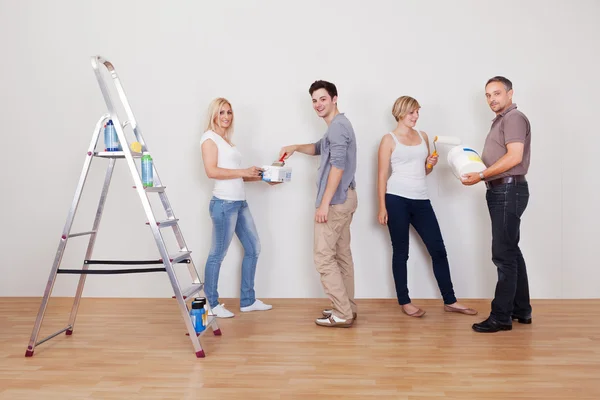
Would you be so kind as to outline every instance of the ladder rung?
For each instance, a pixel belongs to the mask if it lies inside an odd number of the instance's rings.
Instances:
[[[146,187],[145,190],[147,192],[164,192],[166,187],[167,186],[157,186],[155,187]]]
[[[123,151],[104,151],[102,152],[94,152],[94,156],[104,158],[125,158],[125,152]],[[142,153],[135,152],[131,151],[132,156],[135,158],[140,158],[142,157]]]
[[[47,337],[39,341],[35,344],[37,346],[59,335],[60,334],[69,330],[72,329],[72,326],[70,325],[65,328],[59,331],[54,333]]]
[[[68,236],[69,238],[81,236],[88,235],[95,233],[97,232],[95,231],[89,231],[87,232],[82,232],[73,234],[69,234]]]
[[[201,284],[193,284],[189,287],[185,289],[182,291],[182,295],[184,299],[190,297],[195,294],[202,290],[203,286],[202,282]]]
[[[165,228],[171,226],[176,225],[179,220],[180,219],[166,219],[168,220],[158,221],[157,222],[157,226],[159,226],[159,228]],[[149,225],[149,222],[146,222],[146,225]]]
[[[170,261],[173,263],[177,263],[183,260],[190,258],[191,251],[182,251],[172,254],[169,255]]]
[[[212,330],[212,324],[216,322],[216,317],[212,314],[208,314],[207,320],[206,329],[201,332],[196,334],[197,337],[203,336],[205,334],[209,331],[209,326]],[[218,332],[220,333],[215,333],[215,335],[221,335],[220,330],[217,328],[214,332]],[[189,336],[189,332],[185,334]]]

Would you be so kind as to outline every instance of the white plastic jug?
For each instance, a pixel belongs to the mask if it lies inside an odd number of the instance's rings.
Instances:
[[[449,151],[447,159],[455,176],[460,179],[463,174],[474,172],[480,172],[486,169],[485,165],[482,161],[480,155],[474,150],[468,147],[460,146],[456,146]]]

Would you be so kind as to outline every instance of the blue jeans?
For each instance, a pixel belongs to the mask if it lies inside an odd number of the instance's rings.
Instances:
[[[210,202],[209,210],[213,224],[211,249],[205,267],[205,292],[209,303],[212,308],[217,307],[219,297],[217,288],[220,268],[235,231],[244,249],[244,257],[242,263],[242,273],[240,299],[240,307],[250,306],[255,302],[254,279],[260,248],[260,243],[258,235],[250,210],[246,201],[233,201],[223,200],[213,197]]]
[[[398,301],[401,306],[411,302],[407,285],[407,261],[409,257],[409,226],[411,223],[425,244],[432,259],[434,274],[443,299],[444,304],[452,304],[457,301],[455,296],[451,279],[447,254],[437,219],[429,200],[416,200],[386,193],[385,199],[388,216],[388,227],[392,241],[393,253],[392,266]]]
[[[500,184],[486,191],[486,198],[491,219],[492,231],[492,259],[497,268],[498,278],[494,298],[492,302],[490,316],[495,320],[504,324],[512,324],[511,315],[524,318],[530,318],[532,310],[530,300],[528,280],[525,261],[519,246],[521,217],[527,206],[529,198],[529,191],[527,182]]]

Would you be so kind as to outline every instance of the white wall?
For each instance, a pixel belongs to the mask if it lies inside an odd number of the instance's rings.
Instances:
[[[359,147],[358,191],[360,204],[352,227],[357,297],[394,298],[389,233],[376,223],[376,152],[380,137],[395,126],[390,107],[399,95],[414,95],[422,104],[420,127],[431,135],[459,135],[465,143],[481,149],[493,116],[484,99],[484,82],[499,73],[514,80],[516,102],[532,121],[533,147],[530,175],[531,201],[522,223],[522,246],[528,265],[533,298],[599,298],[600,269],[593,248],[598,242],[598,187],[595,169],[599,144],[597,118],[600,26],[596,23],[600,2],[579,0],[575,6],[563,1],[507,1],[500,3],[474,1],[304,1],[295,3],[275,1],[102,1],[0,1],[0,49],[2,56],[0,80],[0,117],[3,226],[0,243],[1,260],[0,296],[38,296],[42,295],[95,123],[106,110],[88,59],[98,53],[115,64],[199,269],[203,268],[210,244],[209,202],[211,186],[202,169],[199,142],[206,107],[212,98],[223,95],[233,102],[237,127],[235,138],[248,166],[273,162],[281,145],[318,140],[327,127],[312,111],[308,88],[315,79],[332,80],[339,88],[339,107],[354,124]],[[317,160],[295,155],[288,163],[294,170],[293,182],[273,188],[259,182],[247,185],[247,195],[263,244],[256,280],[259,297],[318,297],[323,295],[312,261],[312,224]],[[482,186],[463,188],[442,160],[428,180],[431,198],[442,227],[458,298],[492,297],[496,274],[490,252],[490,225]],[[155,258],[157,253],[123,161],[116,168],[96,248],[96,258]],[[165,274],[88,277],[85,296],[171,296]],[[439,298],[426,250],[414,235],[409,260],[409,287],[414,298]],[[91,228],[106,161],[95,159],[73,232]],[[238,297],[241,246],[235,240],[222,267],[220,287],[223,297]],[[85,238],[71,240],[62,265],[78,269],[85,250]],[[73,295],[77,277],[60,275],[55,286],[55,295]]]

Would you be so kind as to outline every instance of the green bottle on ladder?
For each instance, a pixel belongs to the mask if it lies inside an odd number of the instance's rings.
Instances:
[[[153,171],[152,158],[148,152],[143,152],[142,158],[141,158],[142,180],[143,187],[153,187]]]

